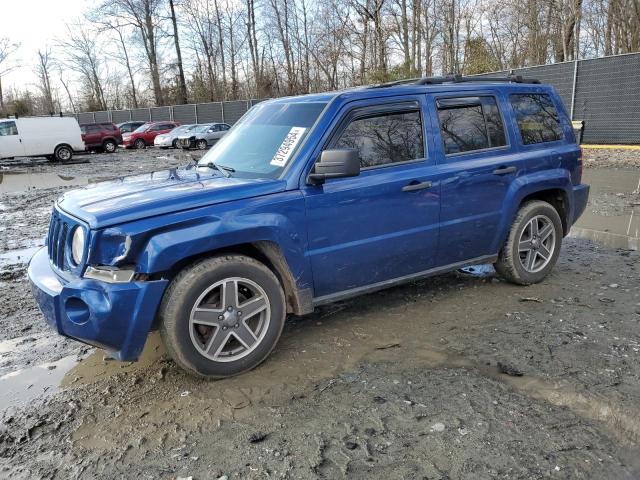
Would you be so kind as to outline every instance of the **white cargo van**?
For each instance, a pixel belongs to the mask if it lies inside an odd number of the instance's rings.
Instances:
[[[74,151],[84,151],[85,147],[77,119],[70,117],[26,117],[15,119],[0,119],[0,158],[44,156],[50,160],[65,161],[70,160],[73,156]]]

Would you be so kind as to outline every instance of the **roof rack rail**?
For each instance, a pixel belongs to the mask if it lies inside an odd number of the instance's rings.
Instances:
[[[437,76],[408,79],[382,83],[370,86],[369,88],[381,88],[402,85],[432,85],[448,83],[461,83],[484,82],[503,82],[516,83],[541,84],[538,79],[525,78],[520,75],[509,73],[506,77],[501,77],[463,76],[459,74],[450,74],[442,76]]]
[[[464,76],[457,74],[453,74],[437,77],[426,77],[418,80],[415,84],[422,85],[426,85],[448,83],[459,83],[482,82],[499,82],[522,83],[538,84],[541,82],[536,79],[528,79],[511,73],[504,77],[470,76]]]

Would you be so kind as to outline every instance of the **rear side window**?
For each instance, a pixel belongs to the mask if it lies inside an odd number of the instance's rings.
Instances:
[[[550,96],[546,94],[511,94],[510,101],[515,113],[516,119],[523,143],[525,145],[556,141],[563,138],[563,132],[561,127],[557,110]]]
[[[342,132],[333,148],[352,148],[359,150],[361,167],[363,168],[415,160],[424,158],[424,147],[422,123],[420,114],[417,110],[413,111],[386,113],[352,120]]]
[[[4,122],[0,123],[0,136],[9,136],[18,135],[18,132],[17,127],[15,122],[11,121],[9,122]]]
[[[454,154],[499,147],[507,145],[502,118],[495,97],[464,97],[437,99],[437,107],[441,133],[444,145],[445,155]]]

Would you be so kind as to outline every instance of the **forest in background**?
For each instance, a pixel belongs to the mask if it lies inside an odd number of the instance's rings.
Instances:
[[[0,38],[0,115],[92,111],[303,94],[398,79],[448,73],[473,74],[536,65],[640,51],[640,0],[108,0],[97,4],[67,24],[49,46],[30,55],[19,52],[19,45],[6,38]],[[31,68],[39,80],[33,84],[2,89],[2,77],[15,68]]]

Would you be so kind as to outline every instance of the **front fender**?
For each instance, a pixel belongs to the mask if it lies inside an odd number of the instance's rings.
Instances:
[[[261,242],[271,242],[279,246],[299,290],[311,287],[311,274],[307,259],[304,254],[306,238],[304,227],[305,210],[302,197],[299,191],[292,191],[259,198],[239,201],[156,218],[156,226],[147,229],[146,240],[139,250],[134,261],[137,272],[151,275],[168,271],[183,260],[242,244]]]
[[[574,204],[572,197],[573,191],[571,177],[569,171],[565,169],[552,169],[525,174],[515,179],[511,184],[507,192],[503,206],[501,220],[498,233],[491,251],[498,252],[506,239],[516,214],[523,200],[528,196],[535,193],[547,190],[562,190],[565,194],[568,203],[567,209],[568,218],[574,218],[573,212]]]

